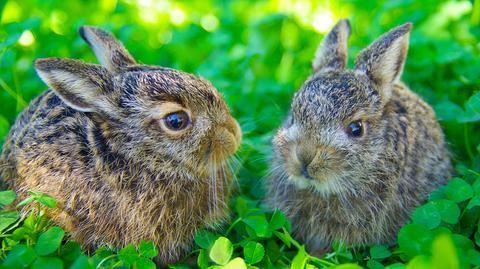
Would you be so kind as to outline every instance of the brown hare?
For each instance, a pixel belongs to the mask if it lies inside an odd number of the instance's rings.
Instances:
[[[412,25],[408,23],[389,31],[360,53],[353,70],[346,69],[347,59],[347,40],[350,33],[350,26],[348,20],[341,20],[325,38],[319,48],[313,63],[314,74],[307,80],[293,98],[290,114],[273,139],[274,149],[271,174],[268,178],[267,190],[267,201],[271,207],[282,209],[291,221],[294,234],[313,252],[321,251],[329,247],[335,239],[354,246],[378,243],[392,243],[400,227],[408,221],[413,209],[426,200],[429,193],[447,181],[452,169],[444,135],[432,108],[400,81],[407,53],[409,36]]]
[[[95,27],[80,27],[80,35],[92,48],[102,65],[89,64],[76,60],[52,58],[40,59],[35,62],[36,71],[50,89],[34,100],[19,117],[6,140],[0,162],[0,174],[3,181],[23,195],[29,190],[39,191],[52,196],[58,201],[59,208],[47,211],[49,216],[88,250],[104,244],[121,247],[131,242],[137,244],[142,240],[153,240],[159,249],[160,264],[175,262],[191,247],[194,235],[198,228],[213,225],[226,217],[231,175],[227,167],[227,160],[237,149],[241,141],[241,131],[221,95],[208,81],[174,69],[136,63],[124,47],[112,34]]]

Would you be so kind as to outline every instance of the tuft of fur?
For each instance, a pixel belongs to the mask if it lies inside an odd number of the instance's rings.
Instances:
[[[47,209],[48,215],[86,249],[91,250],[101,245],[121,247],[131,242],[137,244],[142,240],[153,240],[159,249],[158,261],[162,264],[175,262],[191,247],[196,229],[205,226],[213,226],[227,217],[227,204],[232,176],[228,167],[228,159],[237,149],[241,140],[241,131],[220,94],[208,81],[180,71],[162,67],[136,64],[120,42],[109,33],[98,28],[85,26],[80,29],[80,34],[94,50],[102,65],[88,64],[76,60],[52,58],[36,60],[35,66],[39,76],[51,88],[37,98],[21,113],[6,140],[0,162],[0,178],[11,188],[15,189],[23,198],[30,189],[52,195],[58,202],[58,209]],[[173,131],[165,127],[164,118],[168,113],[184,110],[190,117],[191,123],[185,130]]]
[[[452,169],[444,135],[431,107],[400,81],[408,47],[408,36],[412,24],[407,23],[386,33],[359,54],[354,70],[345,69],[347,58],[346,44],[350,29],[348,21],[342,20],[335,26],[322,43],[313,62],[314,73],[294,96],[289,116],[274,138],[272,167],[267,186],[267,202],[273,208],[281,208],[291,221],[294,235],[306,244],[310,251],[317,252],[328,248],[335,239],[354,246],[379,243],[393,243],[400,227],[408,221],[414,208],[424,202],[431,191],[445,183],[451,175]],[[345,131],[350,122],[361,120],[366,128],[363,137],[351,137]]]

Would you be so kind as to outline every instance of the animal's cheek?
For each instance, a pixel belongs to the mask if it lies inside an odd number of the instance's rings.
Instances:
[[[281,128],[277,133],[273,139],[272,142],[274,149],[283,159],[288,159],[289,156],[291,151],[289,143],[287,140],[286,135],[285,136],[286,132],[285,129]]]

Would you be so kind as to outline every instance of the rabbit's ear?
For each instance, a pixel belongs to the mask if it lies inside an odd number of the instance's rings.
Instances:
[[[35,61],[35,67],[38,74],[43,81],[66,103],[73,108],[86,112],[105,112],[110,110],[111,106],[107,100],[106,93],[111,92],[111,75],[105,68],[99,65],[89,64],[84,63],[77,60],[53,58],[48,58],[44,59],[39,59]]]
[[[365,49],[361,51],[356,61],[355,69],[364,73],[381,89],[386,90],[386,98],[390,95],[390,89],[389,85],[398,81],[402,73],[408,49],[409,41],[409,34],[412,27],[412,23],[407,23],[397,27],[384,34]]]
[[[344,19],[339,21],[334,27],[328,35],[324,38],[316,52],[315,57],[312,63],[314,71],[315,73],[323,69],[331,68],[332,69],[342,69],[346,66],[348,58],[348,49],[347,45],[349,36],[351,31],[351,27],[348,20]]]
[[[80,36],[87,42],[94,52],[97,58],[103,66],[105,66],[109,71],[114,72],[121,70],[121,68],[126,66],[135,64],[136,62],[120,41],[119,41],[110,33],[99,28],[90,26],[82,26],[79,30]]]

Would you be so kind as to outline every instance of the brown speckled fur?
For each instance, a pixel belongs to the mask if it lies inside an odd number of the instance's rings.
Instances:
[[[361,245],[377,243],[392,243],[400,227],[408,221],[414,207],[419,205],[427,199],[428,193],[446,182],[452,170],[444,135],[431,107],[399,81],[408,49],[408,35],[412,24],[402,25],[385,34],[359,54],[354,70],[345,70],[347,41],[351,29],[347,20],[341,20],[322,43],[313,64],[315,73],[308,79],[294,97],[290,115],[273,140],[274,150],[271,174],[268,179],[266,200],[272,208],[281,208],[291,221],[294,235],[308,246],[310,251],[319,252],[331,246],[332,241],[339,240],[351,245]],[[357,138],[348,136],[345,131],[348,124],[359,119],[367,126],[364,136]]]
[[[159,263],[164,264],[177,261],[192,245],[194,234],[199,227],[213,226],[227,216],[227,202],[231,177],[227,165],[227,159],[239,146],[241,134],[238,124],[230,115],[229,110],[221,96],[208,81],[173,69],[136,64],[123,46],[109,33],[94,27],[82,27],[80,33],[94,50],[102,65],[87,64],[74,60],[52,58],[39,60],[35,63],[37,72],[51,88],[31,102],[30,106],[19,116],[6,141],[0,161],[0,178],[24,197],[29,189],[52,195],[59,203],[58,209],[46,211],[50,217],[69,232],[71,236],[89,250],[104,244],[121,247],[131,242],[137,244],[142,240],[154,240],[159,250]],[[165,108],[178,106],[190,111],[192,124],[186,129],[177,133],[165,130],[158,115]]]

